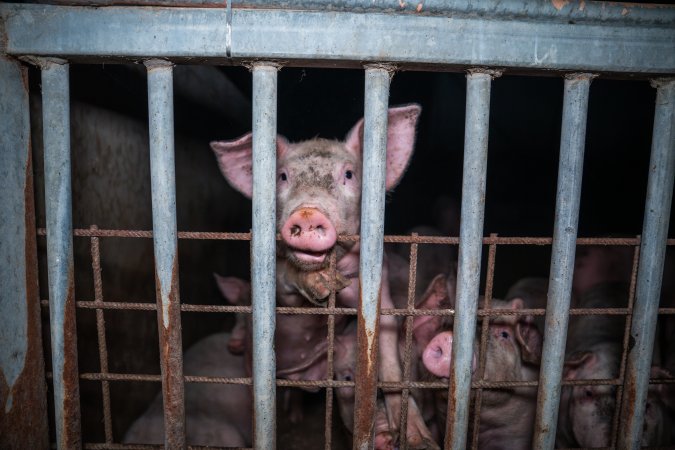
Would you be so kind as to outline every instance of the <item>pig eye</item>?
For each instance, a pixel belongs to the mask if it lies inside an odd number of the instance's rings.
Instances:
[[[500,334],[502,338],[507,339],[510,337],[509,333],[506,331],[502,331]]]
[[[347,170],[345,173],[345,177],[348,179],[352,179],[353,177],[353,172],[351,170]]]
[[[593,397],[593,393],[592,390],[588,389],[586,389],[585,392],[585,396],[591,398],[589,397]]]
[[[285,172],[281,172],[279,176],[279,179],[282,181],[287,181],[287,174]]]

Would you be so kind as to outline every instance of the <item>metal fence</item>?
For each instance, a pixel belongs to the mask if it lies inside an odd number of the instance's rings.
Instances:
[[[569,314],[582,313],[569,308],[575,245],[628,245],[636,247],[629,308],[583,312],[626,315],[625,360],[618,379],[598,382],[617,385],[622,414],[613,421],[617,448],[639,447],[649,378],[649,360],[640,357],[652,349],[657,313],[674,314],[673,309],[657,309],[666,247],[668,224],[675,171],[675,10],[668,6],[583,2],[534,3],[514,0],[494,4],[487,1],[372,2],[363,0],[289,2],[276,5],[253,0],[224,5],[214,0],[185,1],[178,7],[164,7],[164,1],[70,1],[58,5],[0,4],[0,87],[0,143],[2,262],[0,316],[3,342],[0,359],[7,390],[2,427],[11,431],[4,442],[19,449],[48,446],[46,407],[46,396],[40,343],[26,70],[20,61],[38,66],[42,73],[47,229],[49,272],[49,305],[57,448],[128,448],[112,442],[108,382],[119,380],[162,381],[166,448],[185,447],[183,382],[252,383],[255,403],[255,448],[275,448],[275,386],[303,386],[308,383],[276,380],[273,347],[275,315],[275,189],[276,71],[283,65],[365,68],[365,151],[360,267],[362,291],[360,309],[335,308],[334,299],[328,308],[276,308],[276,314],[329,314],[328,340],[331,346],[333,314],[357,314],[359,329],[376,336],[379,313],[408,316],[407,343],[410,347],[410,317],[423,314],[412,306],[413,287],[408,309],[381,312],[378,304],[383,242],[411,242],[412,278],[418,243],[459,244],[457,310],[441,310],[436,314],[456,316],[452,383],[427,383],[405,380],[399,384],[378,382],[376,374],[357,373],[356,383],[333,381],[331,351],[327,380],[310,384],[327,388],[327,432],[330,427],[333,388],[355,385],[357,411],[373,410],[377,387],[409,388],[447,388],[449,401],[445,448],[465,449],[469,422],[469,390],[519,385],[539,387],[533,448],[554,448],[561,385],[581,382],[562,382],[563,352]],[[147,67],[153,214],[153,231],[73,230],[71,220],[69,105],[69,63],[120,61],[143,61]],[[188,61],[250,65],[253,75],[254,189],[252,234],[176,232],[173,144],[172,64]],[[383,163],[390,72],[399,69],[468,71],[460,238],[384,237],[384,180],[377,170]],[[566,77],[554,238],[483,237],[490,85],[499,72],[528,73],[554,70]],[[643,233],[640,239],[578,240],[577,231],[588,96],[592,78],[597,75],[652,78],[657,96]],[[487,299],[491,296],[496,246],[514,244],[553,245],[547,310],[523,310],[523,314],[547,315],[540,381],[522,383],[470,381],[470,364],[477,316],[504,314],[501,310],[477,309],[482,245],[489,245]],[[154,239],[157,304],[104,302],[98,281],[95,301],[76,301],[73,294],[73,235],[90,237],[94,273],[99,274],[98,240],[109,236]],[[251,239],[252,253],[252,307],[200,306],[179,303],[176,247],[178,239]],[[182,376],[180,311],[252,312],[253,316],[254,363],[252,379],[211,379]],[[161,376],[108,373],[103,315],[105,309],[157,309],[161,353]],[[106,443],[81,443],[78,380],[101,380],[104,395]],[[78,373],[75,307],[96,309],[102,373]],[[370,422],[356,419],[353,448],[368,448],[373,436]],[[376,352],[361,352],[362,361],[375,361]]]

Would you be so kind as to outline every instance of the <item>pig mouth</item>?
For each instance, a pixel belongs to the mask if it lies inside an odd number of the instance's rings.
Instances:
[[[328,264],[328,259],[327,257],[329,252],[321,251],[312,251],[289,248],[287,252],[287,259],[295,266],[304,271],[312,271],[326,268]]]

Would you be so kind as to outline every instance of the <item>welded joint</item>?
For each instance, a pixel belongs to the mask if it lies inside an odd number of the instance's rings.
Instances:
[[[574,72],[572,73],[568,73],[564,75],[565,80],[576,81],[591,81],[599,76],[597,75],[599,74],[591,73],[578,72]]]
[[[670,84],[675,83],[675,78],[667,78],[663,77],[665,78],[658,78],[652,79],[650,80],[650,84],[652,87],[657,89],[666,87]]]
[[[474,67],[466,70],[467,76],[484,74],[490,76],[491,79],[493,79],[501,77],[503,73],[503,70],[486,68],[482,67]]]
[[[388,72],[390,83],[394,75],[398,68],[396,65],[388,63],[368,63],[363,66],[364,70],[368,71],[370,70],[375,71],[380,70]]]
[[[66,65],[70,62],[62,58],[48,57],[32,56],[21,56],[17,58],[21,61],[32,65],[42,70],[47,69],[55,65]]]
[[[160,69],[168,69],[173,67],[175,64],[170,61],[162,59],[150,59],[143,62],[149,72],[153,70]]]
[[[244,61],[240,64],[252,72],[255,69],[264,69],[280,71],[284,65],[281,61],[277,60],[250,60],[248,61]]]

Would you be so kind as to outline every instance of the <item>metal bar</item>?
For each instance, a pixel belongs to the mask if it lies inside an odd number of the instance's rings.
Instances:
[[[178,269],[174,139],[173,118],[173,84],[172,65],[166,61],[152,60],[145,62],[148,72],[148,100],[151,182],[153,225],[153,241],[155,264],[156,293],[164,415],[165,448],[185,448],[185,422],[182,345]]]
[[[673,7],[666,4],[655,4],[643,5],[635,3],[615,2],[587,2],[571,1],[559,4],[537,3],[527,0],[504,0],[497,2],[490,0],[456,1],[450,0],[427,0],[423,3],[413,2],[399,2],[399,0],[383,0],[376,2],[369,0],[304,0],[282,1],[256,0],[238,0],[235,8],[251,8],[332,11],[399,13],[449,16],[476,14],[489,15],[506,19],[519,18],[539,19],[544,18],[555,19],[566,22],[572,20],[576,22],[587,20],[600,22],[619,21],[626,23],[668,24],[668,11]],[[32,3],[37,3],[82,6],[150,6],[206,7],[223,8],[232,3],[221,0],[33,0]]]
[[[624,431],[619,438],[619,449],[635,449],[640,448],[651,363],[651,359],[662,280],[667,237],[675,176],[675,79],[654,82],[657,92],[650,164],[637,282],[637,288],[631,328],[631,340],[633,344],[629,351],[626,369],[626,374],[622,404],[621,429]]]
[[[214,62],[248,61],[258,59],[286,60],[287,64],[359,67],[365,62],[389,62],[406,69],[457,69],[462,67],[495,66],[524,71],[536,70],[593,71],[639,74],[675,74],[675,7],[658,9],[659,25],[632,23],[632,19],[603,21],[603,7],[589,7],[588,21],[560,20],[557,12],[549,14],[524,13],[524,19],[517,15],[497,18],[470,13],[446,17],[430,15],[341,12],[233,8],[231,24],[225,18],[225,10],[217,8],[81,8],[49,5],[3,4],[0,9],[4,29],[3,50],[10,55],[66,56],[74,61],[104,61],[160,57],[184,60],[199,57]],[[626,8],[626,17],[632,17],[630,11],[646,11],[638,8]],[[228,28],[231,32],[230,54],[227,46]],[[617,8],[608,8],[612,16],[616,15]],[[384,34],[388,39],[377,39]]]
[[[380,295],[383,254],[386,160],[390,67],[367,67],[365,74],[364,127],[363,146],[363,177],[361,207],[361,233],[359,271],[360,294],[359,299],[359,311],[357,323],[357,359],[355,377],[358,382],[355,388],[355,407],[353,449],[366,450],[373,447],[373,422],[375,415],[378,369],[377,371],[380,312]]]
[[[100,251],[100,242],[98,237],[91,237],[91,253],[93,277],[95,297],[95,302],[102,307],[103,301],[102,276],[101,270]],[[100,371],[104,374],[108,373],[108,356],[105,326],[104,308],[96,308],[96,314],[97,334],[98,340]],[[109,381],[102,381],[101,385],[102,391],[102,396],[105,439],[107,443],[113,443],[112,428],[112,415],[111,411]],[[94,231],[98,228],[93,224],[90,229]]]
[[[327,367],[326,380],[333,380],[334,376],[334,354],[335,332],[335,315],[328,315],[327,322],[327,338],[328,342],[327,355]],[[332,450],[332,430],[333,402],[334,392],[332,387],[326,387],[325,431],[325,437],[324,446],[325,450]],[[335,282],[337,262],[336,248],[330,253],[329,268],[334,283]],[[331,289],[328,302],[328,308],[335,308],[336,296],[336,291]]]
[[[0,434],[0,448],[47,448],[48,442],[47,394],[44,379],[44,360],[42,344],[41,316],[39,303],[33,184],[33,171],[31,155],[28,84],[27,69],[14,61],[0,56],[0,90],[2,97],[0,104],[0,198],[0,260],[3,264],[0,274],[0,377],[6,385],[0,392],[0,429],[12,431]]]
[[[253,368],[254,422],[254,447],[259,450],[272,450],[276,448],[276,360],[274,350],[276,290],[276,136],[277,112],[277,77],[278,65],[260,62],[253,65],[253,192],[252,196],[253,208],[251,251],[252,316],[253,330]]]
[[[554,449],[561,387],[561,382],[571,295],[571,285],[574,266],[582,177],[588,101],[592,74],[574,74],[565,79],[564,90],[563,111],[555,219],[548,293],[539,387],[538,391],[533,448],[544,449]]]
[[[463,450],[466,445],[469,416],[469,397],[472,375],[471,364],[475,334],[477,305],[479,290],[485,199],[491,82],[496,73],[487,71],[472,71],[467,76],[465,139],[462,192],[460,238],[458,260],[456,307],[454,326],[454,338],[452,348],[452,364],[448,397],[448,418],[446,424],[445,449]]]
[[[47,242],[52,358],[57,445],[59,449],[79,448],[81,439],[80,432],[80,416],[74,288],[71,195],[69,79],[69,67],[64,61],[42,61],[43,127]]]

